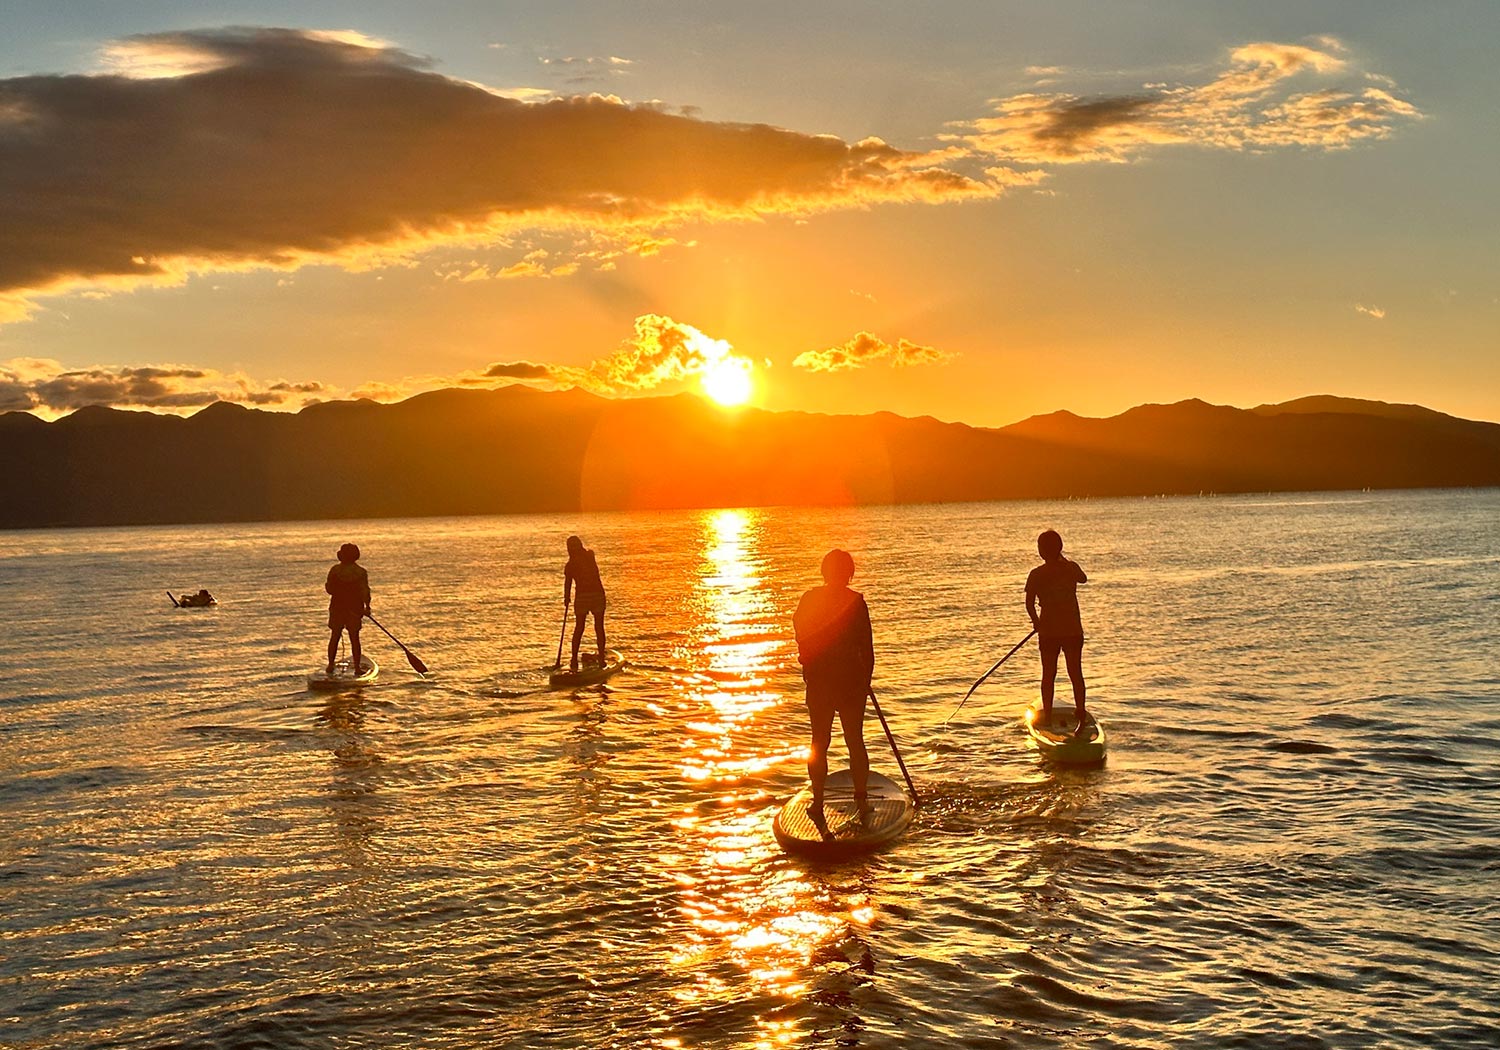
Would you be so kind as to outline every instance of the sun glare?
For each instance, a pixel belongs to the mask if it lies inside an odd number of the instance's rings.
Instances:
[[[700,381],[705,394],[711,399],[722,406],[737,406],[748,402],[753,390],[750,361],[744,358],[727,356],[706,365]]]

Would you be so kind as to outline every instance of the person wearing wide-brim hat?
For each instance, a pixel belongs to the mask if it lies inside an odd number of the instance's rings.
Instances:
[[[358,563],[361,553],[357,545],[345,542],[337,551],[337,563],[329,571],[324,588],[330,596],[328,624],[331,633],[327,651],[328,661],[327,673],[333,675],[342,634],[347,631],[350,639],[352,673],[358,675],[362,667],[360,632],[363,618],[370,613],[371,594],[367,571]]]

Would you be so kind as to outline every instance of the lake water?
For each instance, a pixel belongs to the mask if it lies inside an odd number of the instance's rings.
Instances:
[[[0,1045],[8,1047],[1335,1047],[1500,1046],[1500,490],[806,510],[795,509],[68,530],[0,534]],[[925,804],[897,847],[861,862],[826,868],[785,858],[769,830],[774,811],[803,783],[806,730],[789,616],[830,546],[852,550],[876,628],[876,688]],[[1028,746],[1016,718],[1035,693],[1034,642],[1003,667],[945,728],[966,687],[1028,631],[1020,594],[1038,531],[1057,527],[1091,579],[1081,591],[1092,707],[1111,733],[1108,764],[1095,770],[1048,769]],[[362,545],[378,618],[433,668],[425,682],[372,625],[365,642],[383,669],[375,687],[333,698],[303,688],[326,643],[323,574],[346,539]],[[576,531],[596,550],[610,594],[610,638],[633,662],[604,689],[544,691],[560,628],[563,539]],[[205,587],[221,597],[219,608],[176,611],[162,592]],[[868,733],[876,768],[897,775],[872,717]]]

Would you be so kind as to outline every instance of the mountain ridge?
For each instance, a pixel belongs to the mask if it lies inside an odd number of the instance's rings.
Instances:
[[[1061,409],[994,429],[884,412],[862,415],[718,408],[692,394],[613,400],[577,390],[547,392],[513,384],[499,389],[436,389],[390,405],[366,400],[322,402],[293,415],[219,402],[187,417],[91,406],[52,422],[0,414],[0,465],[9,481],[0,509],[0,527],[19,527],[476,514],[790,504],[832,505],[1369,488],[1500,486],[1500,424],[1466,420],[1420,407],[1321,395],[1246,410],[1198,400],[1136,406],[1109,418],[1088,418]]]

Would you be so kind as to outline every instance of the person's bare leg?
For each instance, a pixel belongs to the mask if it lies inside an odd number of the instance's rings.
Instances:
[[[586,615],[581,602],[575,604],[576,618],[571,640],[571,655],[570,670],[578,671],[579,650],[586,623]]]
[[[1041,678],[1040,691],[1042,703],[1042,724],[1044,728],[1049,724],[1053,705],[1057,667],[1057,651],[1044,648],[1041,655]]]
[[[350,638],[352,673],[356,676],[362,672],[362,650],[359,630],[351,630],[349,634]]]
[[[1067,670],[1072,685],[1077,723],[1077,732],[1082,733],[1087,723],[1086,700],[1086,686],[1081,666],[1082,644],[1078,643],[1065,646],[1065,654]]]
[[[599,663],[602,667],[605,663],[606,643],[606,634],[604,626],[604,610],[602,606],[594,615],[594,623]]]
[[[828,769],[827,755],[831,741],[833,710],[814,709],[810,704],[811,734],[807,766],[814,808],[821,813]]]
[[[839,712],[844,738],[849,754],[850,768],[853,780],[855,798],[862,801],[867,797],[868,780],[870,767],[868,754],[863,737],[863,720],[864,710],[862,702],[856,710],[852,705]]]
[[[334,672],[340,639],[342,633],[340,629],[331,629],[331,634],[327,650],[327,674],[332,675]]]

